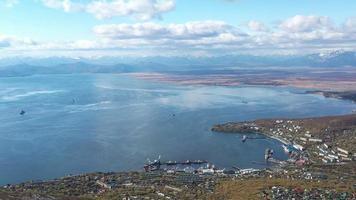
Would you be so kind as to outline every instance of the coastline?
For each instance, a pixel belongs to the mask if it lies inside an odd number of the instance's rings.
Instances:
[[[285,118],[281,119],[259,119],[254,121],[240,122],[231,122],[223,124],[217,124],[212,127],[212,131],[224,133],[240,133],[244,134],[253,133],[258,133],[277,140],[285,144],[291,144],[296,145],[302,149],[308,149],[311,155],[311,159],[318,162],[322,161],[324,162],[325,153],[316,153],[319,151],[323,151],[320,146],[322,145],[335,148],[332,152],[334,152],[338,149],[342,149],[349,154],[356,153],[356,148],[354,145],[356,142],[356,113],[350,113],[352,114],[333,116],[327,116],[310,118],[292,119]],[[348,160],[347,156],[345,156],[340,151],[340,155],[344,156],[343,160]],[[353,154],[350,159],[356,159],[355,155]],[[335,156],[335,160],[342,158]]]
[[[284,144],[285,145],[290,145],[291,143],[291,142],[283,138],[276,135],[273,135],[263,131],[254,130],[253,128],[248,130],[244,130],[238,129],[235,131],[229,131],[223,130],[219,127],[216,126],[220,126],[220,124],[218,125],[216,125],[210,130],[214,132],[219,132],[227,134],[247,134],[245,135],[254,134],[259,134],[264,136],[278,141]],[[231,124],[231,122],[230,122],[226,124]],[[243,123],[247,123],[245,122],[240,122]],[[224,124],[221,125],[224,126]]]
[[[285,145],[290,145],[291,143],[291,142],[277,136],[274,136],[268,135],[267,134],[265,135],[280,142],[284,144]]]
[[[332,98],[346,100],[353,101],[351,102],[356,103],[356,92],[355,90],[347,91],[332,91],[314,90],[310,90],[305,92],[307,94],[315,94],[324,96],[326,98]]]
[[[298,162],[284,161],[278,164],[279,168],[270,167],[262,170],[248,169],[221,170],[214,167],[191,172],[181,171],[161,170],[145,172],[127,172],[91,173],[60,178],[53,180],[37,182],[29,182],[5,186],[0,189],[0,198],[10,196],[15,198],[26,196],[46,199],[64,199],[77,200],[81,199],[102,200],[107,200],[118,197],[122,199],[128,197],[132,198],[143,197],[157,199],[167,198],[180,199],[221,199],[219,195],[225,193],[228,187],[230,192],[238,190],[240,184],[259,184],[246,198],[251,196],[255,198],[267,191],[271,192],[271,187],[280,185],[287,186],[293,183],[291,187],[302,184],[304,188],[316,188],[318,192],[323,191],[328,194],[332,191],[337,195],[341,192],[350,196],[355,192],[356,160],[355,154],[356,150],[353,146],[356,138],[356,114],[332,116],[314,118],[292,119],[265,119],[246,122],[231,122],[214,126],[211,130],[227,133],[260,134],[279,141],[284,144],[298,143],[302,145],[301,141],[297,141],[299,137],[313,134],[309,141],[304,144],[306,151],[301,151],[299,159],[306,159],[308,162],[299,166]],[[323,151],[336,152],[335,154],[342,158],[340,151],[349,151],[348,156],[352,158],[349,163],[345,161],[338,163],[321,163],[322,158],[313,153],[321,146],[330,145],[331,149],[323,149]],[[325,141],[325,136],[334,135],[339,138],[334,141]],[[335,127],[324,135],[325,127]],[[350,146],[340,146],[340,141],[346,142]],[[313,142],[318,138],[322,138],[323,142]],[[236,191],[237,196],[244,195]],[[341,177],[344,183],[339,184]],[[322,130],[319,134],[316,130]],[[277,161],[273,158],[271,162]],[[291,130],[288,135],[287,130]],[[346,140],[341,140],[346,136]]]

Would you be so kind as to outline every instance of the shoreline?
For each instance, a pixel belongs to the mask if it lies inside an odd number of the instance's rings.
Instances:
[[[333,91],[315,90],[309,90],[304,93],[306,94],[312,94],[321,95],[325,97],[326,98],[331,98],[345,100],[350,101],[354,103],[356,103],[356,92],[355,90],[345,91]]]
[[[292,143],[276,136],[273,136],[267,135],[268,137],[276,140],[284,144],[285,145],[289,145]]]
[[[261,184],[270,181],[274,182],[270,186],[277,185],[281,182],[288,183],[295,181],[310,188],[338,188],[338,183],[341,176],[344,185],[339,187],[348,192],[356,192],[355,188],[351,187],[355,185],[356,169],[356,149],[353,145],[356,141],[356,114],[295,119],[266,119],[244,122],[231,122],[224,124],[216,125],[211,129],[215,132],[250,134],[260,134],[279,141],[284,144],[302,144],[307,150],[302,150],[296,156],[276,165],[259,170],[253,169],[241,169],[234,167],[230,170],[222,170],[214,167],[186,172],[182,170],[173,171],[169,170],[121,172],[109,172],[105,173],[99,172],[89,173],[36,182],[27,182],[0,187],[0,198],[9,196],[20,197],[31,195],[44,198],[77,200],[81,199],[104,200],[112,199],[114,194],[122,200],[128,196],[133,198],[140,197],[150,197],[150,199],[159,199],[165,197],[176,199],[196,199],[197,191],[201,196],[197,199],[206,199],[210,196],[218,194],[221,186],[234,184],[257,183]],[[325,158],[315,154],[318,150],[323,151],[328,151],[327,155],[337,156],[340,161],[325,163],[321,161]],[[255,189],[255,195],[271,189],[263,186]],[[299,138],[310,136],[304,145]],[[329,135],[335,136],[335,140],[325,141]],[[325,126],[329,130],[325,134]],[[324,144],[331,148],[323,148]],[[279,161],[272,158],[271,162]],[[347,158],[351,161],[341,161]],[[290,159],[299,159],[291,162]],[[315,183],[320,184],[315,187]],[[321,138],[322,142],[317,141]]]
[[[336,160],[350,160],[345,154],[349,154],[356,153],[356,147],[352,144],[356,143],[356,113],[351,113],[345,115],[329,116],[306,118],[293,119],[289,118],[273,119],[260,119],[252,121],[238,122],[230,122],[223,124],[214,125],[211,130],[214,132],[228,133],[232,134],[237,133],[245,134],[252,133],[258,133],[277,140],[286,145],[295,145],[301,149],[306,149],[310,150],[311,157],[313,160],[322,161],[326,163],[325,159],[321,159],[321,157],[326,157],[324,151],[320,147],[321,145],[336,148],[332,151]],[[342,149],[345,153],[339,152],[344,157],[337,156],[336,149]],[[356,154],[353,154],[350,159],[356,159]],[[319,151],[323,153],[316,153]]]

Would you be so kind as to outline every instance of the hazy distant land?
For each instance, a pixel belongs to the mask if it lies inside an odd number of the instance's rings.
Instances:
[[[226,70],[196,71],[161,73],[135,73],[134,75],[137,77],[149,80],[163,81],[181,84],[208,85],[230,86],[241,85],[263,85],[286,86],[292,86],[300,88],[325,90],[342,91],[356,90],[356,68],[316,68],[296,69],[284,69],[272,70],[256,69],[250,70],[246,69]]]
[[[262,69],[256,69],[250,70],[246,69],[226,70],[197,71],[185,72],[153,73],[135,73],[134,76],[142,79],[180,84],[185,85],[206,85],[229,86],[239,86],[243,85],[258,86],[264,85],[269,86],[287,86],[299,88],[307,90],[307,93],[313,93],[322,94],[327,97],[334,97],[346,99],[355,100],[356,86],[356,68],[350,67],[342,67],[338,68],[303,68],[266,70]]]

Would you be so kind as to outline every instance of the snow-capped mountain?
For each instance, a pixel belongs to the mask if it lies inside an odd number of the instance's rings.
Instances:
[[[324,53],[315,54],[309,56],[310,60],[314,62],[313,65],[319,65],[332,67],[345,66],[356,66],[356,52],[347,51],[339,50],[335,50],[337,51],[332,51]]]
[[[0,76],[9,76],[39,74],[72,73],[109,73],[132,72],[147,72],[178,71],[205,70],[217,70],[241,67],[247,68],[254,67],[261,67],[265,68],[270,67],[343,67],[347,66],[356,67],[356,52],[344,51],[338,51],[306,55],[284,55],[264,56],[242,55],[231,55],[211,57],[141,57],[134,58],[132,57],[111,57],[89,58],[74,58],[60,57],[38,58],[30,58],[22,57],[6,58],[0,59]]]

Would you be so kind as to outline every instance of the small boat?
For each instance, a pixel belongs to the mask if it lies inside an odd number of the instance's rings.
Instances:
[[[293,151],[289,148],[287,147],[289,146],[283,145],[282,145],[282,147],[285,153],[291,154],[290,153]]]
[[[144,168],[146,172],[151,171],[161,170],[160,169],[161,165],[162,165],[160,160],[161,156],[159,155],[158,159],[153,161],[150,161],[150,159],[147,159],[148,163],[144,165]]]
[[[23,110],[21,110],[20,115],[24,115],[26,112]]]
[[[265,160],[268,161],[271,157],[272,159],[273,153],[274,153],[272,149],[267,148],[265,151]]]
[[[242,140],[243,143],[246,142],[247,138],[247,136],[245,135],[243,135]]]
[[[153,165],[147,164],[145,165],[144,166],[144,170],[147,172],[153,171],[157,171],[160,170],[160,165]]]
[[[208,162],[204,160],[203,160],[195,160],[190,163],[195,164],[203,164]]]
[[[186,164],[189,165],[193,163],[189,160],[185,160],[187,161],[182,162],[182,164]]]
[[[170,161],[166,162],[166,165],[177,165],[177,162],[175,161]]]

